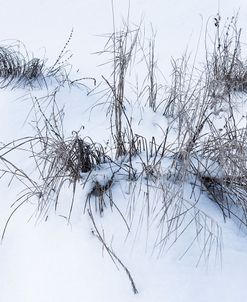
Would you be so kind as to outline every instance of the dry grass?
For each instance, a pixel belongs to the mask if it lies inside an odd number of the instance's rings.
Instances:
[[[210,74],[211,80],[211,84],[215,99],[218,98],[222,95],[227,94],[234,91],[246,91],[247,77],[247,68],[246,59],[243,59],[241,53],[241,35],[242,29],[237,27],[237,22],[238,16],[236,15],[229,19],[223,24],[219,13],[214,20],[216,32],[214,42],[214,48],[213,52],[208,54],[207,63]]]
[[[68,50],[68,47],[73,35],[73,29],[69,36],[69,37],[54,64],[48,68],[47,63],[47,59],[43,58],[38,58],[29,53],[24,44],[19,41],[15,41],[9,45],[0,45],[0,88],[4,88],[10,86],[13,88],[23,88],[27,87],[34,88],[42,88],[55,81],[56,85],[61,85],[66,82],[69,83],[74,83],[79,81],[81,79],[75,80],[70,80],[71,64],[70,66],[69,61],[72,56]]]
[[[156,76],[155,44],[153,39],[148,45],[148,54],[145,55],[145,48],[140,41],[140,26],[132,30],[126,23],[121,30],[107,36],[107,42],[101,54],[109,54],[112,71],[109,77],[103,77],[106,87],[105,100],[109,105],[108,110],[113,146],[103,146],[94,142],[91,138],[83,138],[75,131],[71,137],[64,138],[62,112],[55,100],[51,101],[53,107],[50,115],[42,111],[39,105],[35,104],[38,116],[35,135],[4,146],[0,149],[0,159],[4,167],[2,173],[23,182],[26,192],[17,203],[13,213],[28,199],[34,196],[37,200],[39,217],[46,218],[51,207],[57,208],[63,187],[71,188],[72,196],[67,217],[70,221],[74,203],[76,187],[81,184],[86,192],[85,209],[94,224],[93,209],[102,215],[108,205],[119,213],[130,233],[135,218],[137,202],[141,209],[138,219],[138,230],[144,224],[157,226],[156,246],[161,254],[166,249],[172,247],[187,232],[194,235],[184,253],[185,255],[196,242],[201,246],[201,253],[198,258],[198,264],[203,258],[207,262],[214,249],[217,256],[221,253],[221,231],[218,223],[199,208],[201,194],[206,194],[220,206],[224,219],[232,217],[240,222],[242,226],[247,226],[246,186],[247,182],[246,143],[246,128],[238,129],[234,112],[235,104],[232,92],[238,90],[245,91],[246,85],[245,61],[240,57],[240,33],[233,18],[223,31],[220,30],[220,20],[219,15],[215,20],[216,33],[213,51],[207,50],[206,63],[197,68],[187,55],[178,60],[172,60],[173,70],[171,84],[166,90],[165,98],[159,99],[159,87]],[[150,142],[144,137],[133,131],[131,119],[126,108],[133,104],[129,96],[129,74],[137,59],[140,53],[148,71],[142,91],[138,94],[140,105],[145,97],[143,109],[147,103],[154,111],[160,111],[168,123],[167,129],[163,129],[164,136],[162,142],[157,143],[155,135]],[[7,86],[15,77],[21,77],[24,82],[42,76],[44,68],[39,69],[39,61],[33,60],[26,72],[17,70],[2,75]],[[19,151],[26,152],[31,156],[36,170],[34,179],[8,159],[8,154]],[[126,213],[120,210],[113,188],[120,183],[128,184],[131,188],[128,197],[128,205]],[[72,35],[72,32],[57,60],[47,73],[54,76],[60,69],[60,64]],[[224,130],[216,130],[215,121],[223,110],[225,115]],[[115,260],[114,254],[94,225],[97,237]],[[176,132],[173,144],[170,140],[170,131]],[[100,173],[105,176],[104,181],[99,178]],[[192,197],[189,201],[188,186]],[[212,170],[212,162],[218,167]],[[172,162],[167,169],[166,161]],[[95,208],[91,207],[94,199]],[[109,173],[105,172],[106,165]]]
[[[11,46],[0,46],[0,84],[1,88],[7,87],[8,85],[12,84],[19,87],[28,85],[31,86],[35,83],[39,85],[44,81],[45,75],[45,61],[37,58],[29,58],[29,56],[20,52],[19,47]]]

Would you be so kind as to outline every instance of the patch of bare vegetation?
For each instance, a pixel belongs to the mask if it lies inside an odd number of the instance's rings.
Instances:
[[[63,113],[53,97],[50,102],[50,115],[44,112],[37,101],[34,106],[37,118],[36,125],[36,135],[18,140],[2,146],[0,150],[1,171],[3,176],[10,175],[11,179],[16,179],[24,184],[24,194],[17,200],[13,213],[25,202],[31,198],[36,198],[38,217],[48,218],[50,208],[56,209],[61,198],[62,188],[69,187],[72,192],[67,218],[70,222],[74,204],[76,186],[81,185],[86,193],[84,212],[89,214],[96,236],[110,255],[127,273],[135,293],[137,289],[129,272],[105,241],[97,226],[94,215],[97,211],[102,216],[107,207],[114,209],[119,213],[130,233],[136,214],[137,203],[140,210],[138,227],[155,223],[157,235],[154,244],[160,253],[176,244],[179,239],[189,230],[194,230],[194,235],[184,252],[183,257],[194,244],[199,242],[201,253],[198,257],[198,264],[203,259],[207,262],[211,254],[221,255],[221,230],[219,224],[200,208],[200,198],[206,195],[218,205],[224,219],[233,218],[243,226],[247,226],[247,189],[246,125],[239,127],[243,120],[237,121],[236,110],[237,106],[234,95],[236,91],[246,92],[246,62],[241,56],[241,30],[237,29],[236,17],[232,18],[221,30],[220,15],[215,18],[215,38],[212,51],[206,49],[206,62],[198,69],[186,54],[178,60],[172,59],[171,84],[165,87],[159,84],[157,73],[157,61],[155,57],[155,39],[145,40],[140,25],[131,29],[128,24],[124,24],[122,29],[107,36],[107,42],[100,54],[108,56],[107,62],[112,66],[110,76],[103,76],[103,100],[109,105],[106,114],[110,123],[112,145],[102,145],[95,142],[89,137],[82,137],[77,131],[70,137],[65,137],[63,131]],[[129,92],[133,92],[141,107],[148,106],[154,113],[159,112],[168,123],[164,130],[160,124],[164,137],[158,141],[154,134],[150,141],[133,130],[133,122],[128,110],[133,104]],[[9,67],[2,71],[3,83],[9,84],[14,78],[20,78],[20,83],[44,77],[44,64],[38,60],[25,61],[24,65],[17,55],[9,49],[2,49],[3,56],[0,49],[0,66],[4,66],[6,60],[10,59]],[[8,155],[16,152],[27,153],[33,161],[35,169],[34,176],[30,176],[9,159]],[[114,188],[119,187],[121,182],[129,184],[127,211],[121,210],[114,194]],[[131,73],[138,71],[139,64],[143,64],[148,72],[139,88],[130,83]],[[60,72],[59,62],[65,51],[68,41],[58,59],[47,74],[55,75]],[[223,123],[219,129],[216,122],[220,116]]]

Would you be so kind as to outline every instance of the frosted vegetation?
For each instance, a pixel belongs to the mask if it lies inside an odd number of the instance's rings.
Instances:
[[[111,240],[112,234],[131,241],[133,245],[142,238],[155,255],[160,256],[181,242],[179,260],[192,253],[196,265],[208,265],[212,262],[221,264],[223,249],[222,225],[232,219],[242,232],[246,233],[247,219],[247,145],[246,95],[247,89],[247,61],[242,53],[241,30],[237,24],[237,15],[222,21],[219,15],[209,20],[207,30],[198,38],[198,45],[204,44],[205,61],[198,61],[196,52],[191,55],[187,52],[180,58],[171,60],[171,77],[167,81],[159,67],[155,47],[155,31],[148,37],[143,24],[134,27],[128,20],[119,28],[104,36],[105,44],[101,51],[95,53],[107,67],[110,73],[102,75],[101,82],[78,74],[70,63],[71,54],[69,49],[73,34],[72,30],[63,48],[54,63],[48,66],[46,58],[38,58],[28,53],[24,45],[18,41],[0,46],[0,85],[3,92],[19,96],[22,110],[20,121],[25,124],[22,136],[1,138],[0,153],[0,180],[18,194],[4,225],[1,236],[4,241],[16,213],[28,204],[32,211],[34,222],[44,223],[56,214],[72,226],[79,219],[89,219],[92,235],[129,281],[134,294],[140,291],[131,270],[114,249]],[[107,223],[113,214],[115,226]]]

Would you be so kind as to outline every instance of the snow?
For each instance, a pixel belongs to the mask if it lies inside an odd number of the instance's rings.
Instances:
[[[118,168],[107,163],[92,173],[86,186],[77,186],[74,205],[70,223],[66,219],[71,199],[70,187],[64,189],[57,213],[50,212],[47,221],[37,221],[36,204],[31,201],[20,208],[10,220],[0,248],[0,302],[59,302],[70,301],[103,302],[110,301],[171,302],[228,302],[243,301],[247,299],[245,273],[247,266],[247,243],[245,231],[239,228],[236,222],[229,219],[225,222],[219,209],[205,194],[196,189],[194,193],[196,197],[191,197],[189,185],[185,186],[183,193],[188,201],[187,207],[195,199],[200,196],[200,200],[197,206],[210,217],[209,222],[219,227],[222,233],[222,250],[217,250],[214,245],[209,261],[204,261],[204,254],[198,264],[203,246],[201,242],[195,242],[184,256],[184,253],[195,237],[195,226],[193,222],[170,249],[154,246],[158,239],[159,225],[145,214],[142,205],[147,206],[147,195],[140,179],[135,185],[125,181],[126,171],[122,171],[112,189],[117,207],[130,218],[131,233],[115,207],[110,208],[110,200],[106,199],[107,206],[102,216],[97,211],[94,218],[107,243],[131,272],[139,293],[134,295],[128,278],[121,266],[116,267],[107,252],[93,232],[92,222],[83,207],[87,193],[92,191],[92,184],[97,182],[104,186]],[[54,63],[73,27],[74,33],[69,49],[73,55],[71,62],[81,77],[95,77],[98,82],[102,80],[100,75],[109,72],[106,66],[99,66],[102,62],[102,57],[91,54],[103,48],[104,40],[96,35],[112,32],[111,1],[84,1],[76,0],[72,2],[55,0],[51,1],[10,0],[2,4],[0,15],[1,24],[0,36],[5,44],[10,39],[20,39],[37,57],[44,56],[49,58],[48,64]],[[169,77],[169,63],[171,56],[176,58],[182,55],[187,45],[190,52],[196,47],[202,24],[217,13],[219,7],[223,16],[230,16],[239,9],[239,23],[243,25],[247,15],[247,3],[242,0],[234,1],[196,1],[132,0],[130,19],[137,24],[143,17],[145,25],[151,23],[158,32],[156,44],[160,65],[165,71],[165,77]],[[66,137],[72,137],[72,131],[79,131],[83,137],[88,136],[103,145],[111,141],[109,118],[105,114],[108,105],[102,106],[95,95],[87,95],[87,91],[74,86],[70,87],[65,85],[56,93],[60,108],[65,107],[64,132]],[[40,97],[48,95],[46,90],[13,89],[1,89],[0,100],[0,143],[31,135],[35,130],[33,126],[34,111],[30,112],[33,96]],[[136,105],[127,107],[134,131],[150,140],[154,135],[160,144],[167,124],[161,112],[140,108]],[[9,179],[3,178],[0,183],[0,230],[1,234],[12,210],[11,206],[22,188],[21,184],[14,182],[8,187]],[[150,186],[149,198],[151,206],[158,211],[162,194],[157,190],[155,183]],[[114,1],[117,22],[127,14],[127,1]],[[161,165],[165,176],[174,173],[173,161],[167,157]],[[24,168],[32,170],[28,157],[24,159],[18,154],[12,157]],[[239,127],[245,126],[246,120],[242,118],[245,108],[241,108],[242,101],[240,96]],[[141,173],[141,160],[145,160],[145,154],[134,163],[137,173]],[[225,111],[216,115],[218,128],[223,124]],[[212,164],[211,167],[218,176],[218,167]],[[190,221],[191,217],[186,215],[185,223]],[[94,195],[90,201],[93,210]],[[47,89],[51,91],[55,88],[51,85]],[[145,222],[150,219],[150,228]],[[246,27],[242,35],[246,37]],[[201,52],[197,56],[200,61]]]

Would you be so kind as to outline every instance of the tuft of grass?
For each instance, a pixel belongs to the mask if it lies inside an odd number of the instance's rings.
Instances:
[[[73,35],[73,28],[70,35],[54,64],[50,67],[47,66],[47,59],[33,57],[27,50],[24,44],[18,41],[9,45],[0,45],[0,88],[4,88],[10,85],[14,88],[20,87],[25,88],[25,87],[36,88],[42,88],[55,80],[56,84],[61,85],[65,83],[74,84],[79,82],[83,79],[70,80],[71,65],[68,63],[72,55],[67,49]],[[93,80],[95,83],[95,79],[91,78],[82,78]]]
[[[35,83],[40,83],[44,81],[45,65],[45,61],[37,58],[33,58],[29,59],[29,57],[19,52],[19,50],[12,46],[0,46],[0,87],[4,88],[11,84],[15,86],[27,86],[27,85],[31,86]]]
[[[247,62],[242,58],[241,51],[241,37],[242,29],[237,27],[238,16],[236,15],[227,20],[225,24],[222,25],[221,15],[220,17],[219,13],[214,19],[214,23],[216,31],[214,41],[214,46],[213,52],[208,54],[207,63],[211,78],[211,86],[215,97],[217,98],[221,95],[228,94],[234,91],[242,91],[246,92],[247,86]]]

